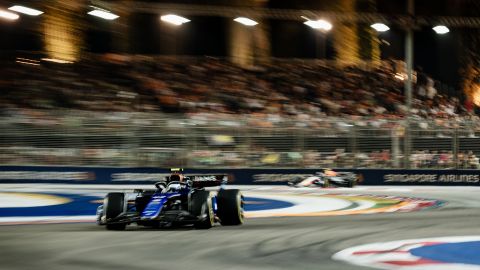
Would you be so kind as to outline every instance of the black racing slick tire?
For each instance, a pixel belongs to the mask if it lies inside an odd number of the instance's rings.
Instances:
[[[193,226],[197,229],[209,229],[213,227],[215,220],[212,202],[212,198],[210,192],[203,190],[193,192],[190,196],[189,201],[189,212],[193,215],[199,217],[199,221],[195,222]]]
[[[226,190],[223,189],[218,192],[217,199],[217,215],[220,220],[221,225],[239,225],[243,224],[244,220],[243,205],[244,207],[243,197],[240,190],[236,189]]]
[[[356,183],[356,180],[350,180],[348,184],[348,187],[351,188],[355,187]]]
[[[329,179],[325,179],[323,185],[324,188],[330,187],[330,183]]]
[[[106,218],[107,222],[106,226],[107,230],[125,230],[127,223],[113,223],[109,224],[108,221],[111,219],[116,217],[125,211],[125,194],[116,192],[114,193],[108,193],[105,198],[104,203],[104,214]]]

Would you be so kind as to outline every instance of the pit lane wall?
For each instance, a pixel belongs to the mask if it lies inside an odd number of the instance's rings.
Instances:
[[[119,168],[97,167],[61,167],[39,166],[0,166],[0,183],[60,183],[83,184],[147,184],[163,180],[170,172],[170,168]],[[465,185],[480,186],[480,170],[405,170],[355,169],[347,170],[342,168],[337,171],[351,171],[360,175],[360,184],[365,185]],[[185,174],[228,174],[231,182],[235,184],[256,185],[274,184],[283,185],[296,176],[312,174],[323,169],[313,169],[191,169],[185,168]]]

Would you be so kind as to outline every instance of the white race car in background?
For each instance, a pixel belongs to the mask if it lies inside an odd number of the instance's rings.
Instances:
[[[357,174],[350,172],[337,172],[330,169],[326,169],[322,172],[318,172],[313,175],[301,176],[296,177],[287,183],[289,186],[298,187],[353,187],[357,184],[358,180]]]

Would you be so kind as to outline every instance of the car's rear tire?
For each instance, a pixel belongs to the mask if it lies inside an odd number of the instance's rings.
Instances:
[[[218,192],[217,199],[217,216],[219,217],[221,225],[239,225],[243,224],[244,220],[243,205],[243,197],[240,190],[236,189],[226,190],[223,189]]]
[[[107,221],[106,226],[107,230],[125,230],[127,223],[114,223],[110,224],[108,223],[109,219],[116,217],[125,211],[125,194],[116,192],[114,193],[108,193],[104,200],[104,214]]]
[[[350,180],[348,184],[349,189],[350,188],[353,188],[356,184],[356,180]]]
[[[189,212],[193,215],[201,218],[202,219],[194,223],[194,227],[198,229],[210,229],[214,224],[215,220],[214,215],[211,195],[209,191],[199,190],[201,191],[196,191],[191,194],[189,200]]]
[[[325,188],[330,187],[330,182],[328,178],[327,177],[324,181],[323,186]]]

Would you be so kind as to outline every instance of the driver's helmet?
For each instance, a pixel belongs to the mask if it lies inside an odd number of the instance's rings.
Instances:
[[[185,183],[185,181],[183,173],[183,169],[177,168],[173,168],[175,169],[171,169],[171,174],[167,179],[167,188],[163,191],[166,192],[177,192],[181,191],[183,187],[183,183]]]
[[[171,183],[173,181],[183,182],[184,178],[185,177],[181,174],[178,174],[174,173],[176,174],[171,174],[169,179]]]
[[[324,169],[324,174],[327,176],[337,176],[337,172],[336,172],[331,169],[328,168]]]
[[[171,174],[169,178],[169,182],[176,181],[183,183],[184,181],[183,169],[177,168],[173,169],[171,169]]]

